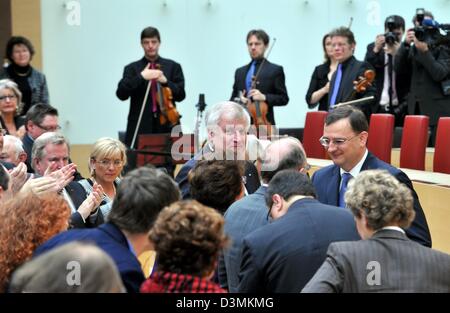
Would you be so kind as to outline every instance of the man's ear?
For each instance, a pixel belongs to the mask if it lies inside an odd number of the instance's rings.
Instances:
[[[283,198],[278,194],[274,194],[272,197],[272,202],[273,202],[271,210],[272,215],[274,212],[277,216],[278,214],[276,213],[278,213],[282,210],[283,206]]]
[[[20,162],[26,163],[25,162],[27,159],[27,153],[23,151],[23,153],[22,151],[19,155],[19,158],[18,158]]]
[[[362,132],[361,132],[360,136],[361,144],[364,146],[366,146],[368,140],[369,134],[368,132],[364,131]]]

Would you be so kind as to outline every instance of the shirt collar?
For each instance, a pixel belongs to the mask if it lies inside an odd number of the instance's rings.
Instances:
[[[376,231],[377,232],[383,230],[391,230],[398,231],[404,234],[405,234],[405,231],[401,228],[397,226],[388,226],[384,227]]]
[[[368,152],[367,147],[363,156],[359,162],[357,163],[355,167],[351,169],[348,173],[349,173],[355,178],[359,174],[364,163],[368,155]],[[340,167],[340,171],[341,177],[343,173],[346,173],[346,171],[341,168]]]

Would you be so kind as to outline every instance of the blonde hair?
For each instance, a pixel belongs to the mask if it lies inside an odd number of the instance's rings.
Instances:
[[[22,94],[18,87],[18,85],[13,81],[9,79],[3,79],[1,80],[0,81],[0,90],[8,89],[12,91],[15,95],[17,99],[17,102],[16,115],[20,114],[23,108],[22,99]]]
[[[123,162],[124,166],[127,163],[126,148],[122,142],[113,138],[107,137],[102,137],[95,142],[90,155],[90,160],[100,160],[104,158],[110,158],[118,154]],[[95,173],[91,165],[91,162],[89,162],[89,168],[91,176],[95,177]]]

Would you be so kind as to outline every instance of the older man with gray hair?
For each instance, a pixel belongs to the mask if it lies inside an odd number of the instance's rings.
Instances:
[[[183,199],[187,199],[191,198],[189,188],[188,175],[190,171],[200,159],[233,160],[246,160],[246,151],[247,133],[250,126],[250,117],[246,110],[235,102],[227,101],[217,103],[206,112],[205,121],[208,139],[206,144],[202,150],[192,159],[187,162],[181,169],[175,179],[179,186],[182,192]],[[245,167],[245,183],[246,193],[250,194],[256,191],[260,185],[259,176],[255,166],[250,162],[246,162]]]
[[[27,154],[24,150],[22,142],[19,138],[11,135],[3,135],[3,149],[0,155],[0,160],[6,162],[12,163],[16,166],[21,162],[25,163],[27,158]]]

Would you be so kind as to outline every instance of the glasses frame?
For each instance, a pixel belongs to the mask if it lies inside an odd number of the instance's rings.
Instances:
[[[51,127],[44,127],[41,125],[35,125],[39,128],[45,131],[50,132],[55,132],[59,130],[61,130],[62,127],[59,125],[58,124],[55,128]]]
[[[319,140],[320,144],[324,147],[327,148],[332,144],[333,144],[338,147],[339,147],[350,141],[355,138],[359,136],[362,133],[359,133],[354,136],[350,138],[338,138],[330,140],[328,137],[329,142],[328,144],[324,142],[325,139],[323,135]],[[335,141],[340,140],[337,142]]]
[[[17,95],[7,95],[3,96],[0,96],[0,101],[3,101],[7,99],[8,98],[10,100],[16,99],[18,98]]]
[[[99,160],[93,159],[95,162],[99,164],[99,166],[100,166],[106,169],[113,165],[114,168],[119,168],[124,166],[124,161],[122,160],[108,160],[102,159],[104,160]],[[118,161],[120,162],[120,166],[118,163],[116,165],[116,161]]]

